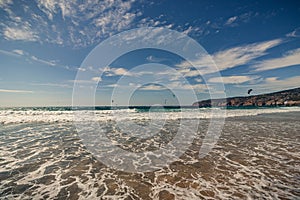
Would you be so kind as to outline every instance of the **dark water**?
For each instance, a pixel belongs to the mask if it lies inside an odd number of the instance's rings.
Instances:
[[[46,123],[29,123],[0,125],[0,199],[300,199],[300,112],[290,112],[278,114],[269,114],[247,117],[239,117],[227,118],[221,135],[213,150],[205,157],[200,159],[198,156],[199,150],[208,127],[209,119],[200,119],[200,124],[197,135],[190,147],[178,160],[163,168],[152,172],[129,173],[112,169],[106,166],[95,158],[85,147],[78,136],[72,123],[68,122]],[[169,122],[170,127],[177,126],[178,121],[174,120]],[[106,123],[101,126],[111,126],[112,124]]]

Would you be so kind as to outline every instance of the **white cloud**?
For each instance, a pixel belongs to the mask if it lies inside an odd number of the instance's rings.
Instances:
[[[49,61],[38,58],[34,56],[29,57],[34,61],[44,64],[51,66],[55,66],[57,64],[53,61]]]
[[[189,84],[188,82],[174,81],[172,82],[168,82],[161,85],[157,84],[150,84],[142,86],[142,89],[145,90],[164,90],[168,89],[173,90],[195,90],[198,92],[203,92],[207,90],[208,89],[208,85],[204,84],[199,84],[201,83],[195,84]]]
[[[230,17],[224,22],[222,19],[223,23],[224,24],[218,24],[218,22],[214,22],[217,24],[212,23],[213,28],[222,28],[222,26],[227,27],[233,27],[237,26],[242,23],[248,23],[250,20],[259,16],[259,13],[257,12],[249,11],[247,12],[239,14],[241,15],[233,16]]]
[[[183,76],[186,77],[195,77],[200,76],[200,75],[199,71],[195,70],[190,70],[187,72],[183,73]]]
[[[277,69],[291,66],[296,65],[300,65],[300,48],[288,52],[283,56],[279,58],[275,58],[262,61],[259,63],[253,66],[254,69],[255,67],[255,71],[263,71]]]
[[[89,81],[88,79],[86,80],[78,80],[80,79],[72,80],[67,81],[70,82],[74,84],[75,83],[80,84],[95,85],[95,83],[97,83],[103,80],[102,79],[101,77],[92,77]]]
[[[9,5],[13,4],[12,0],[0,0],[0,8],[4,8],[8,6]]]
[[[72,14],[76,14],[74,12],[75,8],[74,10],[74,5],[72,5],[72,1],[60,1],[58,4],[59,8],[60,7],[62,14],[63,19],[65,19],[66,15],[68,17],[72,15]]]
[[[10,56],[21,56],[19,55],[14,52],[7,51],[5,50],[1,50],[0,48],[0,53],[3,54]]]
[[[70,82],[74,84],[74,83],[81,84],[94,85],[95,83],[95,81],[93,80],[81,80],[75,79],[77,80],[71,80],[67,81]]]
[[[209,89],[209,85],[203,84],[193,84],[195,85],[191,85],[192,89],[197,91],[198,92],[204,92],[208,90]]]
[[[102,80],[101,77],[93,77],[91,80],[95,82],[98,82]]]
[[[251,64],[249,63],[257,58],[267,54],[267,50],[278,45],[282,43],[282,40],[278,39],[257,43],[250,44],[242,46],[235,47],[221,51],[217,52],[210,56],[204,56],[197,60],[191,61],[200,72],[202,74],[207,74],[217,72],[216,70],[220,71],[232,68],[246,64]],[[192,63],[185,61],[175,66],[182,68],[190,68]],[[212,61],[214,61],[217,67],[216,69],[212,64]]]
[[[56,0],[38,0],[37,2],[37,6],[38,6],[40,10],[46,14],[49,20],[53,20],[53,16],[58,14],[59,12],[60,11],[62,15],[62,18],[65,19],[65,17],[69,17],[73,14],[76,14],[78,7],[76,7],[76,2],[74,1]],[[88,4],[89,4],[89,2],[85,3]]]
[[[57,12],[56,11],[56,4],[59,2],[52,0],[39,0],[38,3],[38,7],[47,15],[50,20],[54,19],[53,18],[53,13]]]
[[[156,57],[152,55],[151,55],[146,58],[147,60],[147,61],[151,62],[155,62],[159,63],[160,62],[168,60],[166,58],[162,58]]]
[[[31,59],[37,61],[38,61],[38,58],[34,56],[31,56]]]
[[[105,76],[125,76],[123,75],[127,76],[131,76],[131,73],[127,70],[123,68],[115,68],[107,67],[105,70]]]
[[[185,31],[184,29],[183,33],[188,35],[190,33],[193,31],[193,27],[191,26],[189,26]]]
[[[154,84],[147,84],[149,85],[145,85],[139,88],[142,90],[155,90],[153,91],[160,90],[166,90],[167,88],[160,85]]]
[[[268,93],[272,91],[277,91],[289,89],[299,87],[300,77],[300,76],[295,76],[293,77],[286,78],[284,79],[279,79],[279,77],[270,77],[266,78],[257,84],[249,85],[246,87],[249,88],[249,87],[254,88],[252,89],[258,92],[256,93]]]
[[[68,84],[64,83],[32,83],[29,85],[38,86],[44,86],[53,87],[68,88],[73,88],[73,84],[72,86],[69,82]]]
[[[19,55],[25,55],[25,52],[22,50],[16,49],[11,52],[13,52]]]
[[[19,49],[16,49],[11,51],[1,50],[0,48],[0,53],[10,56],[18,56],[16,57],[28,55],[29,54],[24,51]]]
[[[42,43],[52,43],[64,46],[71,46],[76,48],[85,47],[97,44],[104,39],[122,31],[127,30],[132,28],[153,26],[160,27],[172,28],[187,34],[191,33],[195,34],[203,31],[199,28],[188,24],[180,25],[170,24],[168,21],[169,19],[163,15],[156,17],[144,17],[142,12],[143,6],[138,7],[134,5],[137,0],[122,1],[124,0],[78,1],[56,0],[36,0],[29,4],[24,1],[20,1],[15,6],[11,6],[5,11],[9,13],[7,19],[2,22],[3,26],[1,33],[5,33],[7,40],[16,40],[39,41]],[[16,32],[11,30],[14,27],[23,27],[26,23],[31,29]],[[16,16],[20,10],[24,10],[27,9],[22,15]],[[138,1],[138,3],[148,3],[143,1]],[[17,35],[12,35],[13,31]]]
[[[171,82],[163,85],[155,84],[150,84],[144,85],[139,88],[142,90],[155,90],[153,91],[162,90],[168,90],[166,89],[175,90],[192,90],[203,91],[207,90],[207,85],[203,84],[189,84],[176,81],[175,82]]]
[[[195,81],[199,83],[204,81],[200,78],[194,78]]]
[[[171,82],[165,86],[168,88],[174,90],[195,90],[197,92],[203,92],[207,90],[208,89],[208,85],[206,84],[196,83],[198,84],[189,84],[188,82],[174,81],[175,82]]]
[[[59,0],[54,1],[50,0],[38,0],[38,6],[40,10],[46,14],[48,19],[54,26],[57,22],[54,20],[54,17],[62,17],[64,21],[68,26],[63,31],[57,28],[62,26],[55,26],[56,28],[56,38],[48,34],[46,35],[50,37],[49,41],[57,43],[68,43],[75,46],[87,46],[99,42],[99,40],[130,27],[133,20],[141,14],[139,10],[131,11],[131,8],[134,1],[111,0],[103,1],[82,1],[82,2]],[[78,27],[82,27],[80,31],[78,31]],[[64,31],[67,34],[59,34]]]
[[[289,37],[296,38],[300,37],[300,27],[298,28],[297,28],[293,31],[287,34],[286,36]]]
[[[234,17],[230,17],[226,22],[225,25],[231,25],[236,21],[238,17],[236,16],[232,16]]]
[[[7,93],[33,93],[33,91],[23,90],[12,90],[4,89],[0,89],[0,92]]]
[[[214,77],[209,79],[208,82],[215,83],[234,84],[237,84],[247,82],[254,79],[252,78],[254,77],[246,76],[224,76],[222,77]]]
[[[112,72],[116,75],[124,75],[129,72],[125,69],[123,68],[112,68],[111,71],[114,71]]]
[[[246,64],[253,60],[253,59],[266,55],[266,51],[269,49],[282,43],[282,40],[278,39],[273,40],[259,43],[255,43],[243,46],[236,47],[219,52],[213,55],[213,59],[218,67],[222,70]]]
[[[21,1],[15,6],[8,6],[13,1],[7,0],[0,0],[0,7],[5,7],[5,11],[8,15],[7,19],[1,22],[1,32],[6,40],[15,40],[38,41],[49,43],[53,43],[65,46],[82,47],[93,45],[110,36],[123,30],[129,29],[134,26],[133,21],[142,15],[141,11],[138,9],[132,9],[132,5],[136,2],[133,0],[126,1],[118,0],[91,1],[77,1],[55,0],[41,0],[33,1],[31,5],[25,1]],[[19,16],[15,15],[20,11],[25,9],[30,11],[26,12]]]
[[[20,40],[31,41],[35,41],[39,38],[38,37],[35,32],[34,33],[28,25],[25,26],[21,27],[6,27],[3,32],[4,37],[8,40]]]
[[[46,65],[58,67],[69,70],[74,70],[74,69],[69,67],[69,66],[58,64],[58,61],[56,60],[45,60],[29,54],[28,52],[18,49],[16,49],[11,51],[1,50],[0,48],[0,53],[4,54],[9,56],[22,57],[26,59],[26,61],[32,61],[41,63]],[[81,68],[77,69],[80,70],[81,70]]]

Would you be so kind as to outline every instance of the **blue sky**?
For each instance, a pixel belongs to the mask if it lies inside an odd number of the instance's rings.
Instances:
[[[300,82],[300,1],[185,1],[175,0],[153,1],[138,0],[124,1],[115,0],[105,1],[82,1],[46,0],[26,1],[0,0],[0,106],[40,106],[71,105],[73,86],[77,72],[86,56],[100,43],[111,36],[133,28],[148,27],[163,27],[184,33],[201,44],[211,57],[219,69],[222,78],[213,76],[214,72],[203,72],[210,75],[209,83],[224,83],[226,96],[233,96],[239,95],[244,96],[249,88],[253,88],[253,94],[263,93],[298,87]],[[145,49],[126,54],[111,63],[101,77],[94,76],[91,81],[99,82],[95,99],[98,105],[111,104],[112,91],[121,77],[125,76],[131,79],[138,74],[142,76],[150,76],[140,72],[134,74],[130,71],[136,66],[149,63],[160,63],[173,68],[183,75],[189,83],[183,84],[174,79],[173,72],[165,73],[154,67],[148,72],[155,76],[164,75],[170,85],[157,84],[141,85],[130,99],[130,104],[178,104],[177,100],[167,88],[178,87],[183,90],[189,85],[195,90],[198,99],[204,99],[209,98],[208,84],[201,78],[201,74],[195,73],[192,67],[183,59],[171,53],[153,49]],[[114,100],[116,105],[125,105],[125,101]],[[186,99],[183,104],[189,104],[193,103]],[[206,60],[199,60],[199,65]],[[133,82],[127,84],[136,84]]]

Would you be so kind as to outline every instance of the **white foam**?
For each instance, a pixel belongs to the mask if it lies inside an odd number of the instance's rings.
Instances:
[[[0,124],[21,123],[43,122],[47,123],[60,122],[71,122],[83,119],[84,120],[95,120],[99,121],[116,120],[123,120],[154,119],[179,119],[183,118],[188,119],[208,119],[212,117],[222,117],[253,116],[255,115],[269,113],[279,113],[296,111],[300,111],[300,107],[282,107],[278,108],[258,109],[231,109],[224,111],[224,109],[213,108],[197,109],[182,109],[181,112],[138,112],[133,109],[110,110],[94,111],[44,111],[28,110],[24,111],[4,110],[0,110]]]
[[[69,188],[74,184],[79,188],[76,193],[80,199],[143,199],[138,195],[147,187],[150,199],[160,199],[163,190],[172,195],[177,199],[230,199],[234,198],[257,199],[261,198],[268,199],[275,199],[284,198],[297,199],[297,193],[299,165],[297,163],[300,157],[297,151],[299,145],[295,135],[299,129],[298,123],[291,123],[281,122],[277,123],[255,122],[255,128],[251,129],[253,124],[241,120],[224,126],[224,132],[230,134],[224,134],[210,154],[202,160],[194,156],[197,150],[192,146],[193,152],[188,157],[184,156],[170,166],[151,173],[140,173],[141,177],[107,168],[94,161],[92,156],[81,145],[80,141],[75,140],[72,129],[68,125],[58,126],[54,124],[37,126],[30,125],[3,126],[4,134],[0,135],[0,172],[7,177],[0,186],[0,190],[4,191],[7,187],[19,185],[33,185],[22,193],[3,193],[5,199],[16,199],[71,198]],[[295,111],[294,107],[278,109],[244,110],[228,110],[227,115],[247,114],[252,115],[261,113],[284,112]],[[131,119],[134,115],[147,117],[147,113],[129,112],[126,117]],[[197,116],[197,110],[185,110],[185,115]],[[97,115],[111,116],[112,112],[99,111]],[[202,113],[208,113],[209,109],[201,109]],[[60,196],[64,190],[68,192],[66,196]],[[63,116],[70,111],[59,111]],[[177,116],[176,113],[169,113],[164,113],[171,116]],[[197,138],[196,146],[201,143],[201,139]],[[43,179],[48,181],[47,184],[38,180]],[[24,168],[25,164],[31,164],[28,168]],[[242,195],[242,197],[232,196],[235,194]],[[121,115],[125,118],[126,110]],[[69,159],[75,156],[80,159]],[[75,180],[69,181],[69,177]],[[27,153],[24,156],[24,149]],[[83,113],[87,111],[79,111]],[[73,171],[77,173],[69,173]]]

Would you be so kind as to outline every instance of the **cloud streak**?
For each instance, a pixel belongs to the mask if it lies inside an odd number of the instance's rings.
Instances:
[[[250,88],[250,87],[258,93],[268,93],[272,91],[276,91],[289,89],[299,87],[299,84],[300,76],[294,76],[292,77],[281,79],[278,77],[272,77],[262,78],[259,80],[254,84],[240,85],[235,86],[237,87],[243,87]]]
[[[210,56],[204,56],[197,60],[192,61],[201,74],[206,74],[213,73],[217,72],[215,67],[211,65],[213,60],[214,61],[219,71],[223,71],[229,69],[239,66],[249,64],[254,60],[262,56],[266,55],[268,50],[276,46],[280,45],[283,41],[280,39],[273,40],[257,43],[250,44],[231,48],[221,51],[217,52]],[[190,68],[191,66],[190,62],[185,61],[177,65],[177,67],[182,68]]]
[[[300,76],[293,76],[295,77],[291,77],[284,79],[280,79],[277,77],[272,77],[266,78],[262,84],[260,84],[260,87],[267,89],[277,89],[275,90],[282,89],[288,89],[296,87],[299,87],[299,84]]]
[[[5,93],[35,93],[33,91],[25,90],[12,90],[4,89],[0,89],[0,92]]]
[[[230,25],[231,25],[236,21],[238,17],[236,16],[232,16],[234,17],[230,17],[226,22],[225,25],[229,26]]]
[[[253,67],[255,72],[262,71],[271,70],[283,68],[296,65],[300,65],[300,48],[293,50],[286,53],[286,54],[279,58],[275,58],[262,61],[255,65]]]
[[[16,49],[11,52],[15,53],[19,55],[25,55],[25,52],[24,51],[19,49]]]
[[[246,64],[255,59],[259,57],[263,56],[267,54],[267,50],[278,45],[282,43],[282,40],[278,39],[267,41],[265,42],[255,43],[243,46],[236,47],[222,51],[218,52],[217,53],[213,55],[213,59],[220,70],[228,69]]]
[[[49,61],[38,58],[34,56],[29,57],[31,58],[31,60],[41,63],[47,65],[52,66],[56,66],[56,63],[53,61]]]
[[[57,63],[57,61],[51,60],[47,60],[39,58],[35,56],[31,55],[27,52],[19,49],[16,49],[11,51],[1,50],[0,48],[0,53],[3,54],[10,56],[21,57],[25,58],[27,60],[37,62],[46,65],[54,67],[58,67],[63,68],[69,70],[73,70],[70,67],[63,65]]]
[[[238,84],[247,82],[253,80],[253,77],[247,76],[224,76],[222,77],[214,77],[208,80],[208,82],[215,83],[234,84]]]
[[[293,31],[287,34],[286,36],[288,37],[295,38],[299,38],[300,36],[300,27],[297,28]]]
[[[12,51],[1,50],[0,48],[0,53],[3,54],[10,56],[17,56],[15,57],[21,56],[21,55],[13,51],[11,52]]]
[[[107,67],[105,70],[105,74],[103,75],[108,76],[131,76],[131,74],[130,71],[129,73],[127,69],[123,68],[115,68]]]

